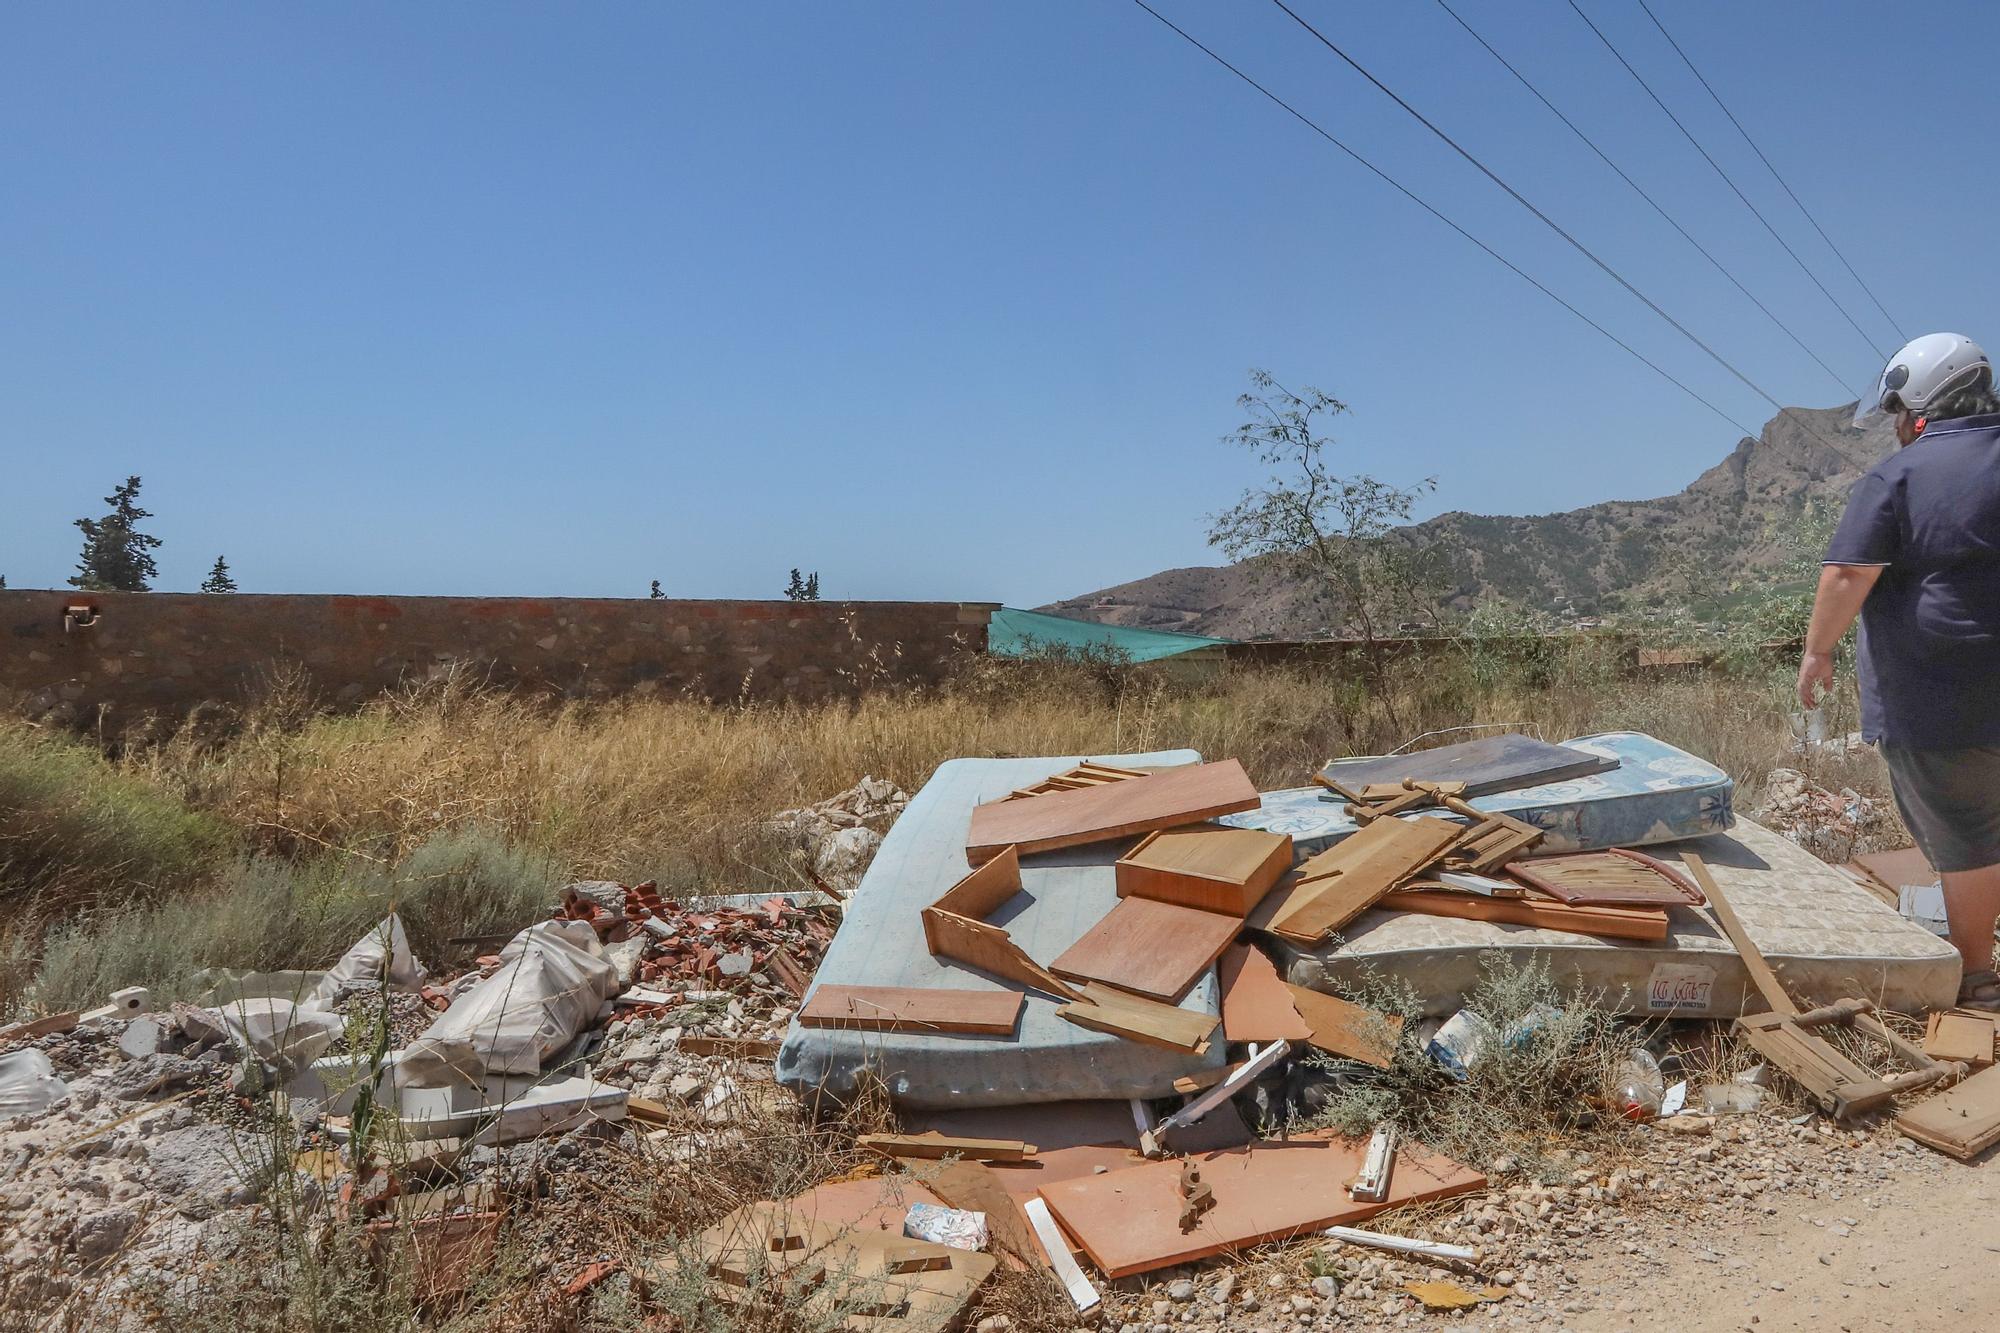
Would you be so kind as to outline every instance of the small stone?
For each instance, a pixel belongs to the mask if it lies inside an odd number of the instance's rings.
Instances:
[[[1235,1291],[1237,1276],[1233,1271],[1225,1274],[1212,1285],[1208,1294],[1210,1300],[1217,1305],[1226,1305]]]
[[[1195,1295],[1195,1286],[1193,1282],[1187,1279],[1180,1279],[1171,1283],[1167,1289],[1168,1298],[1175,1303],[1185,1303],[1193,1300]]]
[[[1313,1278],[1310,1285],[1314,1295],[1324,1300],[1334,1299],[1339,1293],[1340,1288],[1337,1280],[1331,1276],[1323,1275]]]
[[[747,976],[753,965],[752,955],[748,947],[721,956],[716,963],[718,972],[724,977],[736,977]]]

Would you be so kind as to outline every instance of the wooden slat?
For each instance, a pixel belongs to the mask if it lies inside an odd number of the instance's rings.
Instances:
[[[1709,910],[1713,912],[1725,935],[1738,951],[1753,982],[1772,1011],[1794,1016],[1798,1009],[1771,967],[1751,940],[1732,907],[1722,895],[1700,855],[1690,852],[1683,856],[1683,864],[1707,898]]]
[[[1013,1140],[951,1136],[933,1133],[920,1135],[873,1134],[862,1136],[858,1141],[862,1149],[893,1158],[936,1159],[953,1156],[976,1161],[1020,1162],[1034,1158],[1037,1149],[1034,1144]]]
[[[1143,898],[1125,898],[1049,966],[1057,975],[1075,980],[1102,982],[1142,996],[1169,1003],[1178,1001],[1236,937],[1243,923],[1237,918]]]
[[[1402,1017],[1387,1015],[1337,997],[1293,985],[1286,986],[1296,1011],[1311,1029],[1306,1041],[1316,1048],[1379,1068],[1390,1066],[1403,1025]]]
[[[1289,835],[1217,826],[1199,826],[1191,828],[1158,831],[1150,834],[1116,863],[1117,891],[1121,897],[1138,896],[1209,911],[1230,913],[1240,918],[1248,914],[1291,866],[1292,844]]]
[[[1426,867],[1459,837],[1463,830],[1451,821],[1427,817],[1377,820],[1308,860],[1253,915],[1253,922],[1293,941],[1309,945],[1350,923],[1399,883]]]
[[[1354,792],[1366,786],[1400,784],[1406,779],[1464,783],[1466,797],[1505,792],[1605,771],[1617,767],[1620,761],[1510,733],[1398,756],[1329,764],[1316,779],[1324,785],[1338,784]]]
[[[1024,799],[986,803],[973,809],[966,853],[971,864],[979,865],[1012,844],[1025,854],[1111,840],[1257,808],[1261,799],[1237,760],[1177,767],[1142,777]]]
[[[1961,1160],[1969,1160],[2000,1141],[2000,1066],[1991,1066],[1944,1093],[1899,1114],[1895,1122],[1898,1129],[1909,1137]]]
[[[1605,906],[1701,906],[1706,902],[1701,891],[1671,867],[1642,854],[1621,849],[1535,858],[1513,862],[1507,869],[1510,874],[1562,902],[1572,905]]]
[[[1388,895],[1379,905],[1386,909],[1418,912],[1422,914],[1512,924],[1612,938],[1654,941],[1665,939],[1669,931],[1669,918],[1662,908],[1574,907],[1555,902],[1432,891],[1403,891]]]
[[[1266,1142],[1193,1157],[1217,1204],[1200,1215],[1189,1232],[1180,1229],[1182,1161],[1159,1162],[1043,1186],[1042,1197],[1095,1264],[1110,1277],[1124,1277],[1367,1218],[1392,1207],[1439,1199],[1484,1188],[1484,1176],[1447,1158],[1408,1146],[1399,1152],[1388,1198],[1380,1203],[1355,1203],[1345,1189],[1361,1165],[1366,1143],[1316,1131],[1281,1142]]]
[[[1994,1063],[1996,1027],[2000,1020],[1993,1015],[1946,1012],[1931,1014],[1921,1051],[1933,1059],[1963,1061],[1979,1069]]]
[[[803,1026],[865,1030],[924,1031],[1008,1036],[1013,1034],[1025,998],[1020,992],[821,985],[797,1017]]]
[[[1059,1007],[1058,1014],[1066,1020],[1090,1029],[1149,1044],[1194,1054],[1206,1052],[1210,1035],[1220,1023],[1219,1016],[1189,1011],[1175,1006],[1141,998],[1101,984],[1084,983],[1081,1000]]]
[[[1296,1008],[1288,989],[1268,957],[1252,945],[1238,944],[1226,951],[1220,962],[1218,976],[1221,999],[1222,1023],[1225,1036],[1231,1042],[1303,1041],[1312,1036],[1312,1029]]]

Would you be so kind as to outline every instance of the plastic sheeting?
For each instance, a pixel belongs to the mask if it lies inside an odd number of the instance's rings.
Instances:
[[[54,1072],[48,1057],[39,1049],[25,1048],[0,1056],[0,1121],[14,1116],[38,1114],[69,1095],[69,1088]]]
[[[544,1060],[594,1022],[601,1007],[620,988],[615,968],[604,958],[593,928],[585,922],[541,922],[522,931],[502,950],[499,970],[453,1001],[450,1008],[405,1048],[399,1065],[402,1083],[421,1088],[478,1082],[490,1074],[539,1074]]]
[[[1217,1036],[1206,1056],[1197,1057],[1085,1030],[1058,1017],[1055,999],[1030,990],[1015,1038],[811,1029],[792,1024],[777,1060],[778,1081],[795,1088],[850,1092],[864,1068],[880,1075],[897,1101],[911,1107],[995,1106],[1076,1099],[1152,1097],[1169,1094],[1174,1078],[1225,1062],[1226,1044]],[[976,989],[1020,989],[927,952],[919,913],[969,871],[964,847],[973,807],[1091,759],[1117,766],[1158,766],[1200,762],[1196,751],[1179,750],[1160,753],[1085,757],[951,760],[941,765],[890,830],[854,897],[817,973],[815,984]],[[1046,965],[1117,904],[1114,861],[1132,843],[1130,839],[1022,858],[1023,891],[991,915],[1031,957]],[[1184,998],[1182,1008],[1216,1014],[1218,1001],[1213,969]]]
[[[329,1005],[345,989],[380,984],[403,990],[415,990],[423,985],[428,975],[411,950],[404,928],[398,916],[393,913],[357,940],[321,979],[313,991],[314,1000]]]
[[[1715,765],[1643,733],[1614,731],[1562,742],[1573,748],[1619,760],[1618,768],[1569,780],[1478,798],[1470,803],[1479,809],[1509,814],[1544,830],[1543,853],[1644,846],[1728,831],[1733,825],[1733,779]],[[1323,788],[1315,786],[1264,793],[1261,809],[1222,817],[1222,823],[1289,834],[1301,856],[1317,852],[1354,832],[1357,825],[1343,812],[1344,802]]]

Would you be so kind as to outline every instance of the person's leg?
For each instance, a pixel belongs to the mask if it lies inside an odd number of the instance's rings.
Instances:
[[[1992,970],[1996,927],[2000,925],[2000,865],[1989,865],[1977,869],[1940,873],[1952,944],[1962,955],[1964,972],[1969,973]]]

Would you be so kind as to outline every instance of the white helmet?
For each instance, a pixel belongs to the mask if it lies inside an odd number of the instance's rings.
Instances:
[[[1919,414],[1942,394],[1982,379],[1990,383],[1992,371],[1988,356],[1982,348],[1961,333],[1936,333],[1915,338],[1892,356],[1879,378],[1873,396],[1859,401],[1853,423],[1858,428],[1905,409]]]

